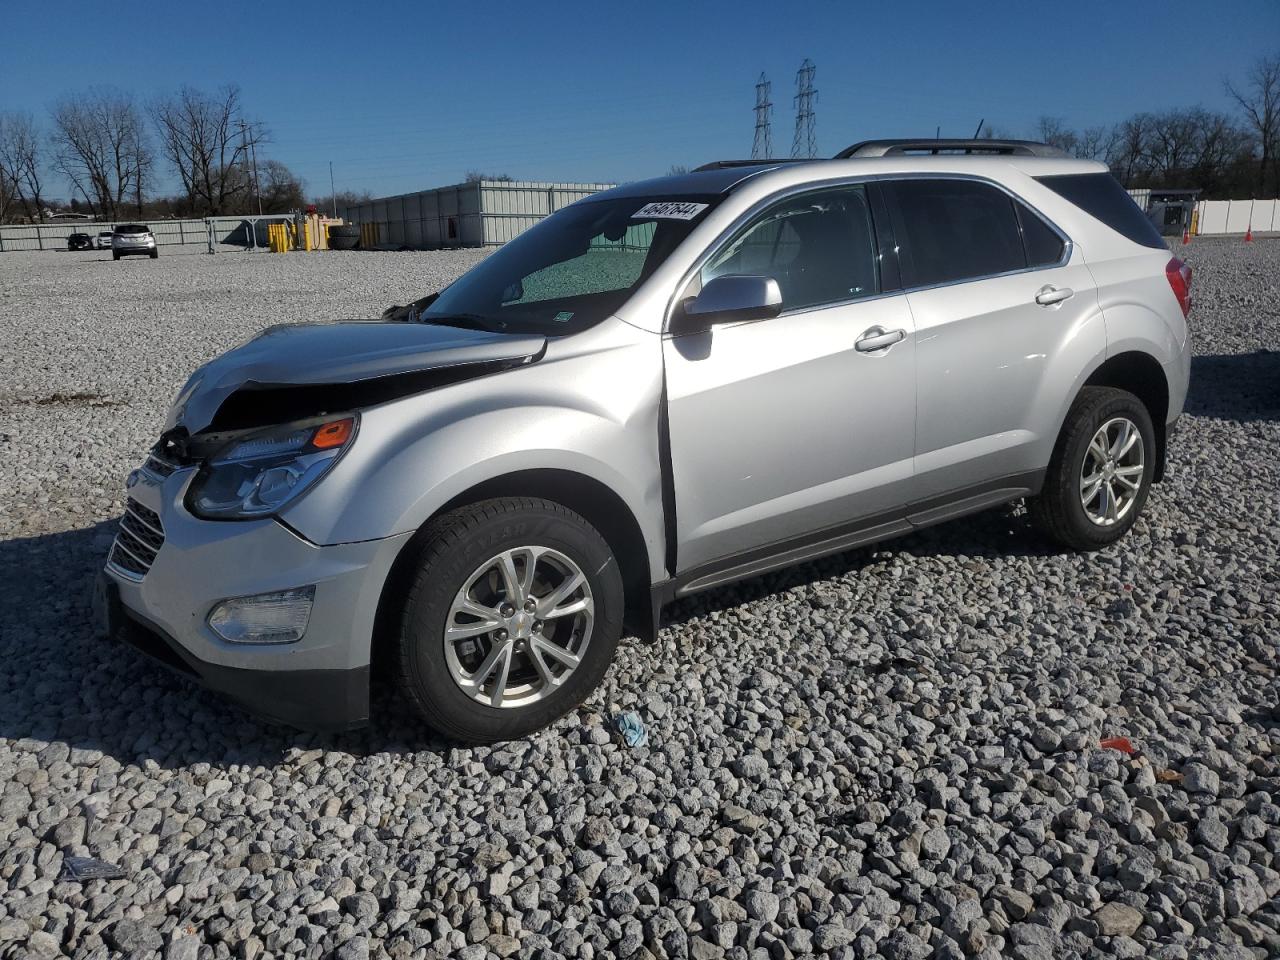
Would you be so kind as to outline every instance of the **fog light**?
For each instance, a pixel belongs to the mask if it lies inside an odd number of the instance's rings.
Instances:
[[[209,626],[223,639],[236,643],[267,644],[290,643],[302,639],[308,624],[315,592],[314,585],[300,588],[226,600],[218,604],[210,613],[208,619]]]

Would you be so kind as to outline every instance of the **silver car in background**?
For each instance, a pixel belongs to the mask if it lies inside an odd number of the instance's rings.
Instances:
[[[1188,387],[1190,274],[1104,166],[1021,140],[858,143],[831,160],[721,163],[600,193],[558,211],[495,252],[444,290],[375,320],[277,326],[198,369],[180,390],[149,459],[129,476],[127,510],[98,587],[98,608],[109,632],[261,713],[302,727],[347,728],[368,720],[370,666],[385,663],[425,720],[450,737],[479,743],[524,735],[581,703],[605,675],[624,628],[652,640],[663,604],[675,598],[1026,497],[1036,525],[1068,550],[1102,549],[1131,529],[1165,467],[1166,449]]]
[[[145,255],[153,259],[159,256],[156,240],[149,227],[142,224],[124,224],[116,226],[110,241],[114,259],[118,260],[123,256]]]

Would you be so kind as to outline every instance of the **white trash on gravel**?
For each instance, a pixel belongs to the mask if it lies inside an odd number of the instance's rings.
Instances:
[[[0,254],[0,956],[147,957],[733,957],[1061,957],[1256,958],[1280,956],[1280,686],[1280,242],[1198,241],[1177,251],[1195,266],[1192,391],[1172,449],[1168,475],[1129,538],[1097,555],[1056,554],[1009,508],[689,599],[671,608],[656,646],[626,641],[604,686],[579,710],[526,741],[462,750],[433,739],[392,691],[377,690],[371,729],[327,738],[275,728],[93,636],[88,587],[111,539],[125,476],[153,440],[170,398],[193,367],[273,322],[367,316],[446,284],[481,253],[197,254],[115,262],[95,254]],[[64,857],[91,856],[121,867],[119,880],[61,881]],[[630,749],[611,733],[609,718],[630,710],[653,735],[649,749]],[[1134,753],[1100,745],[1123,736]]]

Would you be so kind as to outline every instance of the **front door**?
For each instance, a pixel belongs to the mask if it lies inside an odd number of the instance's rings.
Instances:
[[[773,276],[783,293],[783,313],[771,319],[715,327],[712,331],[663,339],[680,573],[902,507],[912,471],[915,414],[914,331],[905,296],[881,293],[871,216],[862,186],[842,186],[788,197],[763,212],[727,242],[700,271],[699,283],[727,274]]]

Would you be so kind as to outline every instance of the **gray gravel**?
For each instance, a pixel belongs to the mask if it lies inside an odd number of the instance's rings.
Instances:
[[[268,323],[317,316],[364,316],[433,288],[475,260],[476,254],[195,255],[113,263],[96,255],[0,255],[0,790],[0,956],[277,957],[792,957],[1263,957],[1280,955],[1280,720],[1277,707],[1280,529],[1280,242],[1196,241],[1187,252],[1196,270],[1194,383],[1165,482],[1124,544],[1091,557],[1050,553],[1012,508],[705,595],[673,608],[656,647],[627,641],[603,690],[578,712],[529,740],[486,749],[451,749],[430,738],[391,691],[380,691],[371,730],[328,739],[274,729],[92,637],[86,593],[120,507],[121,479],[151,441],[166,404],[190,368]],[[65,855],[94,855],[123,866],[126,880],[58,881]],[[636,708],[650,729],[650,747],[628,750],[604,730],[608,716]],[[1135,757],[1098,745],[1119,735],[1133,742]]]

